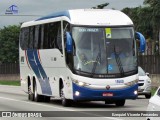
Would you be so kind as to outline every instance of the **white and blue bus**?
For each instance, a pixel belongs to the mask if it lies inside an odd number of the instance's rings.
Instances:
[[[117,106],[124,106],[126,99],[137,99],[138,79],[138,75],[137,54],[139,50],[143,52],[145,48],[145,40],[142,34],[134,31],[134,25],[130,18],[122,12],[116,10],[102,9],[79,9],[77,10],[72,10],[51,14],[35,20],[33,21],[23,23],[21,27],[20,38],[20,47],[19,51],[20,55],[20,71],[21,85],[23,89],[28,95],[28,99],[34,101],[50,101],[51,97],[61,98],[63,106],[69,106],[72,101],[105,101],[106,104],[113,103]],[[136,39],[136,35],[140,44],[137,48]],[[120,50],[123,55],[121,55],[117,50],[117,45]]]

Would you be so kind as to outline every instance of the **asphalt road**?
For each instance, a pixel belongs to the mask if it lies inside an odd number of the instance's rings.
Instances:
[[[56,99],[52,99],[50,103],[41,102],[37,103],[36,102],[28,101],[27,96],[21,89],[20,87],[10,86],[4,86],[0,85],[0,111],[16,111],[20,112],[27,111],[53,111],[51,112],[44,112],[44,115],[59,116],[57,117],[52,117],[32,118],[19,118],[21,117],[15,118],[8,118],[1,117],[0,120],[49,120],[85,120],[83,119],[90,120],[98,120],[96,119],[107,120],[144,120],[147,118],[143,117],[109,117],[103,114],[108,111],[116,111],[114,112],[121,111],[144,111],[147,109],[148,101],[144,96],[139,96],[137,100],[127,100],[125,106],[123,107],[117,107],[113,104],[109,105],[105,105],[104,102],[99,101],[78,103],[72,103],[74,104],[70,107],[64,107],[61,105],[61,101]],[[79,116],[77,117],[73,117],[74,115]],[[25,114],[19,113],[23,116]],[[71,117],[66,117],[68,115]],[[36,114],[39,115],[40,117],[40,114]]]

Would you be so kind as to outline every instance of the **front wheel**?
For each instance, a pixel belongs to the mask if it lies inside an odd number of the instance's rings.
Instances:
[[[60,90],[60,96],[62,101],[62,105],[65,107],[69,107],[71,105],[71,101],[65,98],[64,89],[64,88],[63,86]]]
[[[121,107],[119,106],[124,106],[125,104],[125,100],[118,100],[115,102],[116,106]]]
[[[145,97],[148,99],[152,98],[151,97],[151,92],[150,94],[146,94]]]

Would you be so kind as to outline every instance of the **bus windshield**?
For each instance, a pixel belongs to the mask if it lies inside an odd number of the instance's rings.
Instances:
[[[126,76],[129,72],[136,71],[137,71],[137,60],[135,52],[134,35],[133,27],[115,27],[111,28],[107,27],[108,28],[102,27],[73,27],[72,30],[72,35],[75,45],[74,43],[75,52],[73,60],[74,62],[74,70],[82,74],[88,74],[92,76],[97,75],[103,77],[107,75],[113,75],[111,76],[118,74],[122,76]]]

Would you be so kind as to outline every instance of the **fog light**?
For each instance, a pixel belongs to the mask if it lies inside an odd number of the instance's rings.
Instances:
[[[79,87],[80,86],[84,86],[86,84],[83,82],[78,82]]]
[[[77,90],[75,93],[76,96],[79,96],[80,94],[79,90],[78,92]]]
[[[138,94],[137,90],[135,90],[134,93],[136,96]]]

